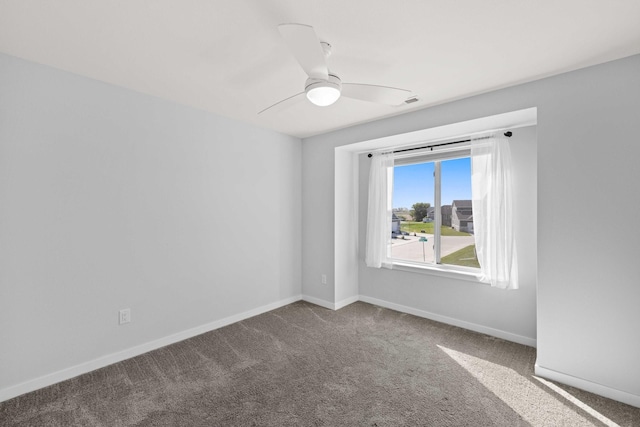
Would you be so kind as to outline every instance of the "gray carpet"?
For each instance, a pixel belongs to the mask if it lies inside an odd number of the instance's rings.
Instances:
[[[335,312],[304,302],[298,302],[282,308],[19,397],[0,404],[0,426],[402,426],[640,426],[640,409],[629,406],[568,387],[541,381],[533,377],[535,349],[363,303],[356,303]]]

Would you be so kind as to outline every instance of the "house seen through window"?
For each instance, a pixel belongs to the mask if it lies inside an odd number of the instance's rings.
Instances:
[[[464,267],[479,268],[475,250],[471,188],[471,161],[467,153],[450,153],[444,157],[428,156],[419,156],[396,162],[394,169],[392,232],[391,259],[428,264],[440,264]]]

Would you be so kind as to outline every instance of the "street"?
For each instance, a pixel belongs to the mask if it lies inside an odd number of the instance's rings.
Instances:
[[[405,260],[434,263],[434,248],[433,250],[434,236],[431,234],[416,233],[417,235],[404,236],[404,241],[402,238],[392,239],[392,258]],[[441,258],[445,256],[475,243],[474,236],[441,236]],[[427,242],[422,243],[418,240],[423,236],[427,238]],[[423,255],[423,246],[424,248],[424,258]]]

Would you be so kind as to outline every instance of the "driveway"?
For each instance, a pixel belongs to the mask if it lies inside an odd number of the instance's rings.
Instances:
[[[414,261],[434,263],[434,252],[433,247],[434,237],[430,234],[417,233],[417,236],[405,236],[404,240],[400,238],[396,239],[392,239],[392,258]],[[475,244],[474,236],[441,236],[441,257],[448,255],[470,245]],[[426,237],[428,241],[424,243],[418,241],[422,236]],[[423,256],[423,245],[424,247],[424,259]]]

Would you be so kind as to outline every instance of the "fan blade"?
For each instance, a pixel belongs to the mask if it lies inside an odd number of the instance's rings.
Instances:
[[[342,88],[341,95],[347,97],[365,101],[390,105],[396,106],[403,104],[406,99],[411,95],[411,91],[397,88],[383,86],[352,83],[343,83]]]
[[[281,111],[285,109],[290,107],[300,101],[300,96],[305,94],[305,91],[297,94],[280,101],[258,112],[258,116],[259,115],[271,109],[273,112]]]
[[[277,27],[295,58],[309,77],[326,80],[328,79],[328,68],[326,64],[326,60],[319,40],[312,26],[300,24],[282,24]]]

